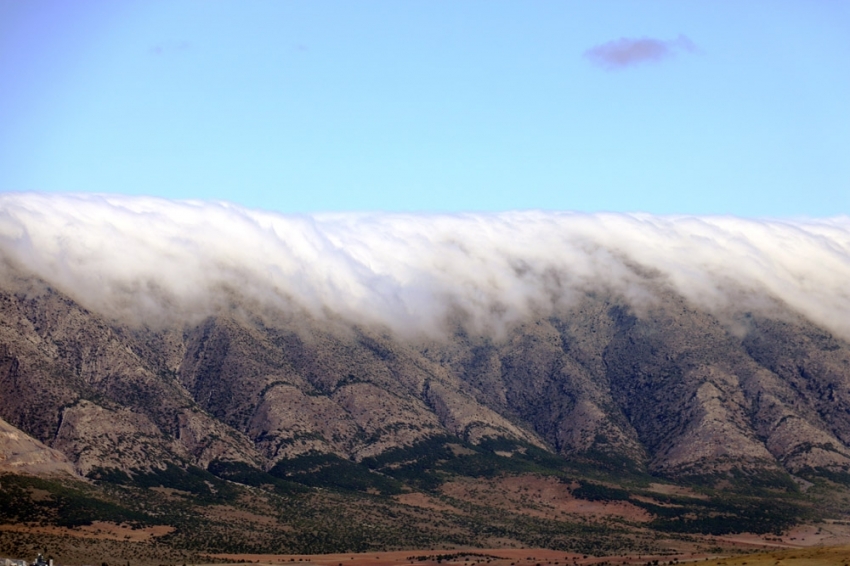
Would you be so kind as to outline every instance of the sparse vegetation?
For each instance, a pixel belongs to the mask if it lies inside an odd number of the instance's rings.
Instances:
[[[0,478],[0,523],[30,523],[68,527],[89,525],[94,521],[104,521],[118,523],[126,523],[140,526],[154,523],[154,518],[141,510],[131,508],[109,498],[104,493],[78,481],[67,480],[63,481],[8,474],[2,474]]]

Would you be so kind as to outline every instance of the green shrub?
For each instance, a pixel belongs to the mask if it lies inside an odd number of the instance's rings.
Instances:
[[[312,487],[317,487],[364,492],[376,491],[383,495],[397,494],[403,492],[402,485],[399,481],[371,470],[367,466],[346,460],[332,454],[311,453],[294,458],[280,461],[269,471],[270,475],[279,479]]]

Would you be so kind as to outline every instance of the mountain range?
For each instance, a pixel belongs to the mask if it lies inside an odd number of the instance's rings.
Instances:
[[[301,261],[301,271],[320,270],[311,286],[276,287],[280,274],[257,280],[258,259],[224,269],[216,263],[226,252],[197,249],[180,260],[199,264],[183,274],[167,246],[127,247],[104,268],[102,258],[87,254],[109,235],[75,219],[45,236],[16,209],[30,202],[22,197],[4,203],[0,314],[0,473],[77,482],[77,496],[54,496],[53,521],[86,522],[61,501],[102,501],[83,505],[96,518],[150,525],[172,502],[137,503],[168,488],[196,502],[232,505],[257,489],[279,498],[274,505],[331,505],[316,493],[348,494],[364,505],[397,505],[412,492],[443,499],[457,522],[463,514],[445,486],[458,478],[557,477],[566,496],[640,505],[659,532],[780,531],[795,522],[842,514],[818,503],[850,487],[850,340],[844,332],[844,295],[828,286],[835,273],[806,278],[762,259],[757,267],[730,266],[730,272],[776,269],[795,284],[753,286],[743,279],[727,280],[713,272],[714,291],[704,289],[707,278],[682,279],[677,273],[609,247],[599,272],[572,283],[569,266],[546,266],[512,256],[485,278],[490,288],[471,283],[483,268],[453,267],[459,292],[433,291],[446,272],[395,273],[391,286],[385,276],[346,281],[326,269],[334,254]],[[26,523],[25,506],[38,503],[23,490],[0,519]],[[657,483],[694,491],[683,499],[665,499],[649,488]],[[277,538],[239,548],[320,548]],[[174,548],[234,548],[193,541],[171,534]],[[374,534],[358,534],[362,544],[386,547],[386,539]],[[512,536],[519,541],[549,528],[536,524]],[[383,273],[378,257],[363,258],[357,263]],[[310,297],[330,292],[342,294],[315,305]],[[764,506],[765,520],[752,517],[753,505]],[[453,540],[423,527],[430,540]],[[582,261],[601,262],[599,247]],[[480,253],[465,250],[470,262],[484,261]],[[328,543],[321,549],[349,547],[349,543]],[[144,237],[124,230],[118,238]]]
[[[149,470],[169,463],[207,468],[214,461],[237,462],[268,471],[280,462],[308,454],[330,454],[355,462],[446,434],[476,445],[483,439],[507,438],[572,458],[603,458],[667,477],[747,475],[844,477],[850,468],[850,344],[793,312],[777,310],[773,317],[746,312],[733,322],[719,320],[668,291],[664,300],[639,311],[609,295],[587,296],[569,310],[519,323],[499,339],[468,334],[460,325],[443,339],[408,341],[381,329],[331,319],[317,320],[307,313],[253,312],[244,307],[184,327],[132,328],[112,323],[39,280],[23,280],[0,295],[0,383],[3,401],[0,418],[65,456],[79,474],[90,475],[95,470]]]

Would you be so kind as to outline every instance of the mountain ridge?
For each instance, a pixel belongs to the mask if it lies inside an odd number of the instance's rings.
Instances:
[[[724,323],[674,295],[641,314],[613,301],[590,298],[571,311],[515,326],[502,342],[461,332],[444,341],[407,342],[382,331],[283,314],[276,326],[246,314],[210,317],[197,326],[154,331],[121,326],[99,317],[53,289],[38,295],[3,294],[3,397],[8,400],[0,417],[67,455],[84,475],[96,467],[149,468],[158,460],[206,466],[214,460],[234,460],[269,470],[278,460],[311,452],[332,453],[355,461],[446,433],[473,442],[503,436],[568,455],[595,452],[626,458],[655,473],[677,478],[697,468],[718,472],[729,466],[793,473],[821,468],[835,474],[846,474],[850,463],[847,375],[850,344],[787,312],[779,320],[751,314],[744,316],[751,329],[742,337],[731,333]],[[119,445],[140,450],[135,456],[116,456]]]
[[[552,548],[660,548],[659,539],[734,532],[776,533],[802,521],[847,520],[850,484],[850,306],[843,288],[850,240],[842,222],[762,222],[737,219],[529,213],[455,216],[288,217],[209,204],[81,197],[75,200],[0,195],[0,417],[29,452],[76,473],[40,476],[39,466],[20,466],[0,478],[0,523],[46,521],[69,528],[95,520],[168,531],[159,542],[173,549],[307,551],[448,545],[546,545]],[[569,505],[526,499],[526,483]],[[0,449],[16,458],[22,447],[7,442]],[[251,524],[234,532],[233,512]],[[624,511],[613,519],[605,506]]]

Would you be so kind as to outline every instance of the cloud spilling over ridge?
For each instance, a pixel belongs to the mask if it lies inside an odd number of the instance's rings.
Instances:
[[[696,52],[696,46],[690,39],[683,35],[679,35],[676,39],[668,41],[650,38],[623,38],[595,46],[585,51],[584,56],[595,64],[611,70],[620,69],[651,61],[659,61],[674,55],[676,51]]]
[[[722,310],[745,294],[777,300],[847,338],[850,333],[850,218],[807,221],[758,221],[727,217],[662,217],[639,214],[596,214],[533,212],[439,215],[364,213],[308,215],[279,215],[224,203],[178,202],[152,198],[87,195],[0,194],[0,258],[38,276],[91,309],[110,316],[150,324],[177,319],[196,320],[225,308],[239,297],[282,308],[301,307],[319,317],[328,312],[359,323],[380,323],[402,333],[437,332],[450,314],[462,311],[473,330],[485,332],[569,305],[589,290],[611,291],[636,304],[651,300],[660,287],[671,288],[703,308]]]

